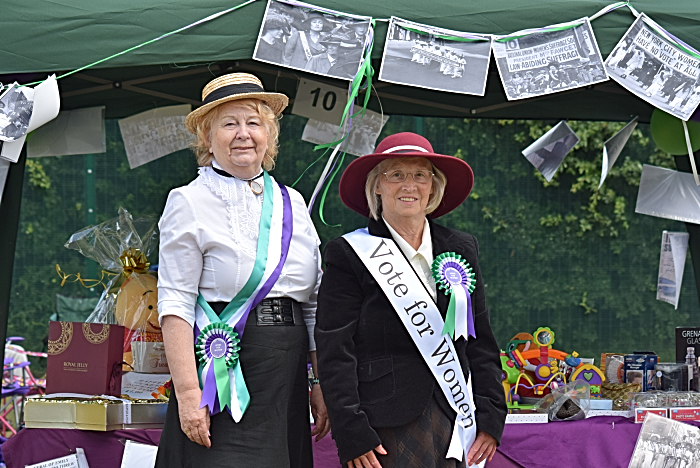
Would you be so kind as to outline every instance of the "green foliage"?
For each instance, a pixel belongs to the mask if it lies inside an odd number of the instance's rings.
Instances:
[[[549,129],[551,122],[466,120],[391,116],[382,136],[401,131],[416,131],[419,127],[439,153],[456,155],[469,163],[475,172],[475,186],[467,202],[437,222],[476,235],[480,244],[480,264],[484,278],[492,326],[502,347],[518,331],[532,332],[541,325],[554,329],[561,350],[577,350],[584,356],[595,357],[601,352],[629,352],[641,347],[658,351],[664,360],[673,359],[673,327],[692,324],[691,313],[699,308],[691,263],[687,263],[678,310],[654,299],[662,230],[684,231],[683,224],[633,213],[642,162],[674,168],[672,157],[653,148],[647,126],[640,124],[599,192],[602,143],[623,124],[604,122],[569,122],[581,139],[550,184],[544,181],[519,151]],[[85,156],[50,157],[27,161],[14,273],[8,334],[25,336],[27,349],[42,350],[49,316],[55,311],[55,294],[83,297],[100,295],[101,290],[88,290],[77,284],[61,285],[54,266],[58,263],[66,273],[99,274],[99,266],[63,246],[71,234],[88,225],[88,209],[93,209],[97,224],[115,216],[120,205],[136,216],[161,213],[170,189],[189,183],[197,175],[195,159],[187,149],[130,170],[116,121],[107,121],[107,152],[94,156],[95,197],[89,197]],[[314,144],[299,141],[306,120],[289,114],[282,121],[280,153],[273,175],[288,186],[322,153],[313,151]],[[366,219],[344,207],[337,194],[338,176],[328,193],[324,210],[326,222],[342,226],[333,228],[319,221],[317,207],[311,215],[323,243],[366,224]],[[295,187],[308,200],[325,164],[325,158],[310,169]],[[356,158],[346,154],[343,167]]]

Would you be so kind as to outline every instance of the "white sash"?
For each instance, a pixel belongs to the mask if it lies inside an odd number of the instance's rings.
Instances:
[[[309,44],[304,31],[299,31],[299,35],[302,45],[307,61],[311,59],[312,57],[312,53],[311,53]]]
[[[454,458],[461,461],[468,451],[476,437],[475,406],[473,400],[471,378],[466,382],[452,341],[448,335],[441,335],[444,323],[439,309],[395,243],[392,239],[372,236],[365,227],[343,236],[354,250],[377,282],[395,310],[434,376],[452,409],[457,413],[450,444],[446,458]]]

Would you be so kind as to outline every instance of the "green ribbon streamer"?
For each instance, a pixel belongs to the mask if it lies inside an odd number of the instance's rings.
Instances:
[[[270,228],[272,219],[273,203],[273,189],[271,180],[267,171],[263,171],[264,185],[263,203],[259,228],[259,235],[255,263],[250,276],[244,286],[226,307],[217,321],[227,322],[235,313],[250,297],[254,293],[260,282],[264,274],[267,262]]]
[[[239,403],[241,412],[245,413],[250,403],[250,395],[246,386],[242,372],[240,363],[240,359],[236,364],[233,369],[235,381],[235,387]]]
[[[448,334],[454,340],[455,327],[456,307],[456,299],[454,289],[452,290],[449,303],[444,323],[443,331],[443,335]]]
[[[217,394],[219,401],[219,406],[222,412],[228,407],[230,408],[231,404],[231,399],[230,382],[228,368],[224,357],[213,358],[213,363],[217,389]]]
[[[371,56],[374,43],[374,34],[372,40],[368,46],[365,55],[365,59],[359,69],[352,82],[349,98],[342,115],[340,127],[342,128],[347,118],[355,98],[359,95],[360,88],[364,77],[366,89],[364,100],[361,109],[349,117],[354,118],[359,115],[364,116],[371,94],[372,78],[374,74],[374,70],[371,64]],[[327,192],[337,174],[342,167],[345,155],[345,150],[341,155],[336,168],[328,178],[319,203],[319,215],[322,222],[326,225],[332,227],[339,227],[340,225],[331,225],[326,222],[323,214]],[[314,150],[326,148],[327,150],[345,141],[349,135],[349,132],[341,138],[331,143],[316,146]],[[371,23],[373,29],[376,25],[376,21],[372,18]]]

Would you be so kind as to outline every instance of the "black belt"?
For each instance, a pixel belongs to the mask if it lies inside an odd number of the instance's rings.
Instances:
[[[260,326],[292,326],[303,323],[303,312],[301,304],[296,300],[286,297],[280,298],[268,298],[264,299],[257,305],[255,309],[257,325]]]

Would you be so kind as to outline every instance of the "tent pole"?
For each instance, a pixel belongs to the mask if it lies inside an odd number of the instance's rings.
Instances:
[[[685,223],[686,229],[689,234],[689,246],[695,279],[696,291],[700,301],[700,225],[692,223]],[[685,172],[691,172],[691,167],[688,155],[674,155],[677,170]],[[697,155],[698,151],[694,155],[696,165],[700,163],[700,159]]]
[[[9,314],[10,299],[15,252],[20,215],[20,209],[27,152],[25,144],[21,152],[18,162],[10,165],[0,207],[0,331],[0,337],[4,340],[7,336],[7,329]],[[4,343],[1,352],[4,360]]]

